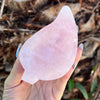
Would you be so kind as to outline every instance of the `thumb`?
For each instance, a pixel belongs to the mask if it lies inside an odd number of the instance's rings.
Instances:
[[[21,64],[20,63],[19,58],[18,56],[17,60],[16,60],[12,70],[10,74],[6,80],[4,85],[6,86],[4,86],[6,89],[11,88],[12,88],[20,84],[22,76],[24,72],[24,70]]]
[[[14,64],[12,71],[11,70],[10,74],[5,81],[4,87],[7,89],[10,88],[12,88],[20,84],[22,76],[24,72],[24,70],[19,60],[19,56],[18,56],[20,48],[21,48],[21,43],[20,43],[17,48],[16,52],[16,56],[17,58]]]

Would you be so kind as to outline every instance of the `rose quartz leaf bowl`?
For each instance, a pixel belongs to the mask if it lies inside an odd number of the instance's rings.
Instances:
[[[78,31],[77,26],[74,19],[73,15],[70,8],[68,6],[64,6],[60,11],[57,17],[54,21],[37,32],[30,38],[25,42],[21,49],[19,53],[19,59],[21,64],[24,69],[24,73],[22,77],[22,80],[31,84],[33,84],[37,82],[39,80],[45,80],[43,81],[53,80],[57,79],[65,75],[69,70],[72,66],[74,62],[76,55],[77,51],[78,37]]]

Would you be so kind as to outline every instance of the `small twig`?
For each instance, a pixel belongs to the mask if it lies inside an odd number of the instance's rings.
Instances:
[[[100,44],[100,39],[93,36],[89,36],[84,39],[79,41],[79,44],[85,41],[89,40],[94,41]]]
[[[100,38],[92,37],[89,38],[89,39],[96,42],[100,44]]]
[[[92,12],[93,12],[99,7],[100,7],[99,5],[100,3],[99,1],[96,6],[93,8]]]
[[[57,0],[60,5],[61,1],[59,0]]]
[[[5,0],[3,0],[2,3],[0,13],[0,19],[1,19],[4,7],[5,4]]]
[[[22,29],[11,29],[5,28],[1,30],[0,31],[8,31],[13,32],[17,31],[26,32],[37,32],[34,30]]]
[[[82,0],[79,0],[80,5],[82,5]]]
[[[81,10],[85,10],[85,12],[90,13],[92,13],[92,11],[86,8],[82,7],[81,6]]]
[[[100,92],[100,89],[98,88],[95,95],[95,100],[97,100],[99,96]]]

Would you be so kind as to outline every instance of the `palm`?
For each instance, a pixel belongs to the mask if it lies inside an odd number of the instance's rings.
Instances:
[[[31,87],[31,89],[29,97],[27,100],[33,100],[34,97],[34,100],[60,100],[61,97],[63,93],[58,93],[60,92],[59,88],[56,87],[56,82],[58,81],[47,81],[49,82],[44,81],[46,82],[40,81],[38,82],[34,85]]]
[[[49,81],[39,81],[33,85],[31,85],[25,82],[22,82],[17,86],[7,90],[5,89],[4,95],[5,93],[4,97],[8,99],[7,100],[12,100],[10,99],[19,100],[33,100],[34,97],[34,100],[60,100],[62,96],[64,90],[63,83],[61,86],[61,81],[64,82],[62,79],[57,79],[59,80]],[[9,97],[5,97],[7,96],[9,95]],[[5,100],[7,99],[3,99]],[[14,99],[15,98],[17,99]]]

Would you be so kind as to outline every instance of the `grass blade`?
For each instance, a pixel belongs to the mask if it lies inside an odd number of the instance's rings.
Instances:
[[[68,90],[71,92],[74,87],[74,82],[71,78],[68,82]]]
[[[88,95],[86,89],[79,83],[77,83],[76,86],[81,92],[85,99],[87,100],[88,99]]]
[[[93,93],[95,90],[97,86],[97,79],[94,79],[92,83],[90,93]]]
[[[74,99],[69,99],[72,100],[81,100],[77,98],[72,98]]]

